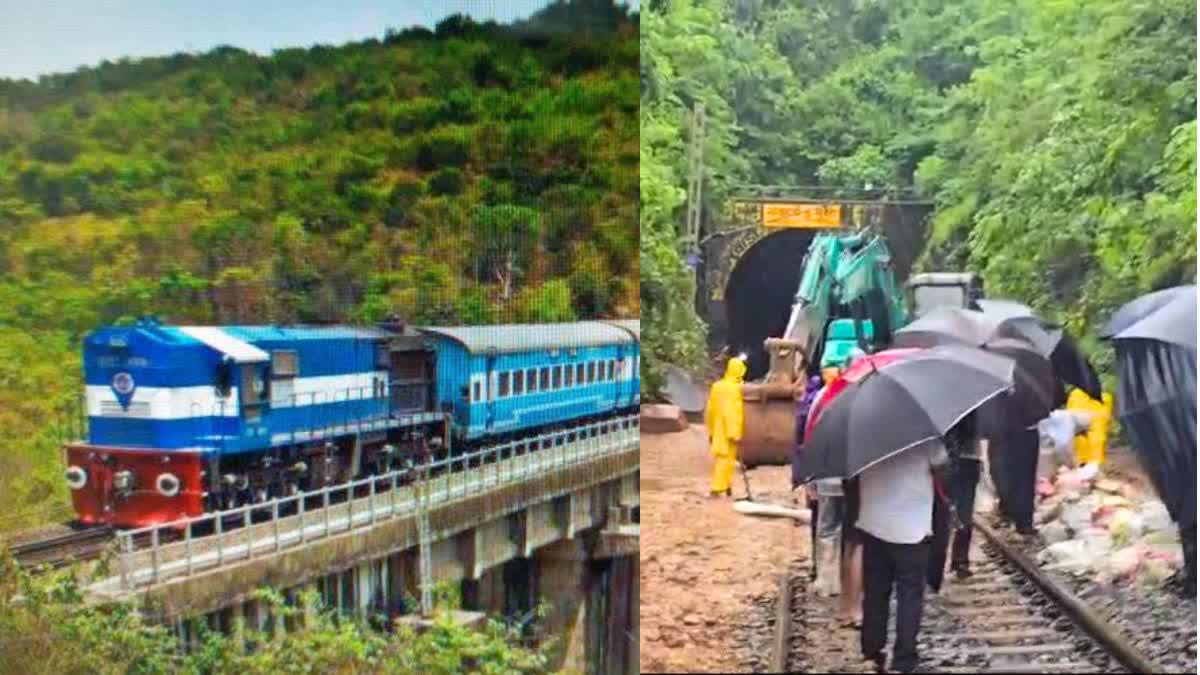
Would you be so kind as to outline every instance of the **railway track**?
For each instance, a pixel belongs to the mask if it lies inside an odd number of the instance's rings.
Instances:
[[[45,565],[51,568],[61,567],[72,560],[81,561],[98,558],[115,536],[115,531],[109,526],[96,526],[71,531],[61,534],[13,545],[9,547],[14,557],[22,567],[29,568]]]
[[[949,574],[939,595],[927,593],[919,641],[920,673],[1110,673],[1117,672],[1146,673],[1163,672],[1140,653],[1112,626],[1095,615],[1086,605],[1044,573],[1025,556],[1004,542],[986,523],[977,523],[971,579],[959,580]],[[832,618],[834,602],[817,598],[808,592],[808,570],[795,570],[784,579],[776,612],[770,668],[773,672],[876,672],[859,658],[858,631],[837,628]],[[894,637],[894,600],[888,641],[889,649]]]

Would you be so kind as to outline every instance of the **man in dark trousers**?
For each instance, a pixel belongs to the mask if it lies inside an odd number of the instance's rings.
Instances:
[[[1033,521],[1039,445],[1037,429],[1014,428],[1001,407],[992,407],[980,410],[976,415],[976,428],[978,435],[989,439],[987,455],[992,480],[996,490],[1002,518],[1012,523],[1018,532],[1025,535],[1034,534]]]
[[[929,586],[936,592],[940,590],[945,568],[947,545],[951,547],[951,568],[961,580],[970,577],[969,555],[976,490],[980,476],[980,441],[976,435],[974,415],[969,415],[947,433],[945,443],[950,460],[944,494],[935,499],[933,518],[933,530],[928,577]],[[957,518],[952,517],[950,509],[956,510]]]
[[[892,655],[892,670],[911,673],[918,666],[917,637],[919,631],[932,532],[930,516],[935,498],[933,480],[943,480],[948,456],[942,440],[936,439],[901,452],[866,469],[859,476],[859,510],[857,525],[863,544],[864,595],[861,646],[864,658],[875,662],[880,669],[884,667],[890,597],[894,586],[897,598],[896,637]]]

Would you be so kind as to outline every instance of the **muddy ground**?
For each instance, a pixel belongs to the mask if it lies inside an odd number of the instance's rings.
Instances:
[[[755,518],[734,512],[731,499],[708,500],[711,465],[703,426],[694,425],[685,432],[642,436],[641,520],[646,537],[641,540],[641,628],[640,659],[642,672],[735,672],[748,670],[745,634],[770,634],[766,627],[747,625],[760,621],[755,600],[777,595],[780,579],[789,564],[809,558],[808,526],[797,527],[790,519]],[[793,506],[789,467],[760,467],[748,472],[755,501]],[[740,475],[735,478],[734,498],[744,496],[745,490]],[[767,645],[749,647],[765,658]]]

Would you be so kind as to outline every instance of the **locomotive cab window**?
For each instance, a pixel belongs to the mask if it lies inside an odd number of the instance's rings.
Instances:
[[[527,389],[529,393],[533,393],[538,390],[537,381],[537,369],[532,368],[527,370],[526,371],[526,375]]]
[[[514,395],[520,395],[523,393],[524,375],[523,371],[518,370],[513,372],[513,389]]]
[[[232,390],[234,377],[233,368],[233,364],[226,362],[222,362],[217,365],[215,374],[214,387],[219,398],[225,398],[229,396]]]
[[[504,398],[510,396],[510,374],[508,371],[499,373],[498,378],[498,398]]]
[[[478,402],[482,401],[481,390],[481,385],[478,381],[473,384],[473,401]]]
[[[249,422],[261,418],[261,405],[267,394],[265,378],[257,372],[256,364],[243,364],[241,367],[240,398],[245,417]]]
[[[271,373],[273,379],[292,378],[298,376],[298,355],[296,351],[292,350],[274,350],[271,354]]]

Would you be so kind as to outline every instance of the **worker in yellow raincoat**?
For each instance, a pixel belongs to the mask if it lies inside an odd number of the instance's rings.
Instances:
[[[1092,464],[1099,465],[1103,463],[1105,456],[1105,447],[1110,426],[1113,406],[1113,399],[1110,393],[1103,393],[1101,402],[1092,398],[1081,389],[1075,388],[1070,393],[1067,403],[1067,410],[1088,412],[1092,415],[1091,423],[1086,435],[1082,434],[1075,437],[1075,447],[1077,463],[1080,467]]]
[[[725,376],[712,385],[705,415],[710,441],[710,452],[715,461],[712,475],[711,492],[714,497],[724,494],[732,496],[731,484],[738,462],[737,446],[742,437],[744,428],[744,417],[742,385],[747,366],[743,357],[734,357],[728,362]]]

